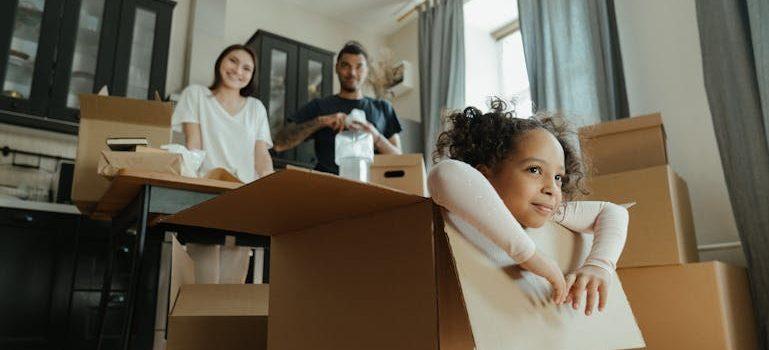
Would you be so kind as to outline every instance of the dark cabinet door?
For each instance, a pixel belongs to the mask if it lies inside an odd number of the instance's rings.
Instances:
[[[273,137],[286,125],[287,119],[293,115],[308,102],[317,97],[324,97],[332,94],[333,80],[333,53],[261,30],[255,33],[246,45],[253,48],[258,57],[259,72],[256,96],[264,103],[267,109],[270,122],[270,127]],[[308,140],[293,149],[273,154],[273,159],[276,167],[280,168],[288,164],[312,168],[316,163],[313,140]]]
[[[310,101],[314,99],[331,95],[333,84],[333,56],[307,47],[300,47],[299,54],[297,101],[298,106],[302,106]],[[307,140],[295,148],[294,160],[299,162],[308,164],[314,167],[317,162],[314,147],[314,142],[311,140]]]
[[[113,89],[115,95],[139,99],[153,99],[155,92],[165,97],[165,86],[172,13],[175,3],[171,1],[161,0],[124,0],[122,10],[114,68]]]
[[[297,45],[272,36],[261,36],[256,51],[260,61],[257,91],[257,97],[265,106],[268,112],[269,123],[273,138],[285,125],[286,119],[295,113],[297,108],[296,93],[298,50]],[[280,152],[276,157],[283,158],[289,158],[293,153],[293,149],[285,152]]]
[[[53,83],[50,115],[54,118],[74,123],[78,123],[79,105],[79,95],[97,92],[103,86],[109,85],[113,69],[112,64],[114,60],[115,50],[114,44],[118,28],[118,21],[120,10],[120,2],[108,0],[67,0],[63,11],[61,32],[66,34],[61,35],[57,52],[57,61],[55,69],[55,79]]]
[[[73,274],[75,242],[75,234],[77,226],[77,216],[11,209],[0,209],[0,349],[47,349],[60,348],[66,335],[67,319]]]
[[[2,0],[0,6],[0,82],[2,86],[0,97],[0,109],[12,110],[21,115],[43,115],[49,100],[49,90],[52,74],[54,53],[60,19],[58,15],[63,0]]]

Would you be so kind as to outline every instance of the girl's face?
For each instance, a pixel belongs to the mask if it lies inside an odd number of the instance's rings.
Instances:
[[[518,141],[517,151],[505,160],[493,171],[485,166],[479,166],[479,170],[486,176],[518,222],[524,227],[541,227],[555,212],[562,200],[561,181],[565,174],[565,160],[563,148],[554,136],[545,129],[536,129],[528,132]]]
[[[253,75],[254,67],[254,61],[250,54],[243,50],[233,50],[226,55],[221,62],[219,69],[219,71],[221,78],[221,86],[231,89],[239,90],[248,85]]]

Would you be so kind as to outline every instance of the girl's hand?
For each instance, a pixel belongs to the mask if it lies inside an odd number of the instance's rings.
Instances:
[[[574,310],[577,310],[581,302],[582,295],[586,293],[586,298],[585,315],[591,315],[596,304],[596,299],[598,302],[598,311],[603,311],[607,301],[610,277],[610,273],[604,269],[593,265],[584,265],[575,272],[566,276],[566,288],[567,292],[566,303],[571,303]]]
[[[555,262],[551,259],[536,251],[534,255],[524,262],[519,264],[518,266],[546,279],[552,285],[552,300],[557,304],[561,304],[565,301],[567,294],[567,290],[563,273]]]

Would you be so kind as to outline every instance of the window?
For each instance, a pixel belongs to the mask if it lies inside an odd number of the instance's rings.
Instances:
[[[508,101],[515,100],[517,116],[526,117],[531,116],[532,106],[520,30],[518,24],[517,1],[501,0],[470,0],[464,4],[465,34],[465,74],[466,78],[465,96],[466,104],[477,107],[483,111],[488,110],[488,101],[490,97],[500,97]]]

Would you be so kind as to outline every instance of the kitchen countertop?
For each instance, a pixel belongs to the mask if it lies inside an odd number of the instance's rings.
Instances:
[[[43,202],[24,200],[8,196],[0,196],[0,207],[5,208],[21,209],[28,210],[52,212],[70,214],[80,215],[80,212],[75,205],[66,204]]]

